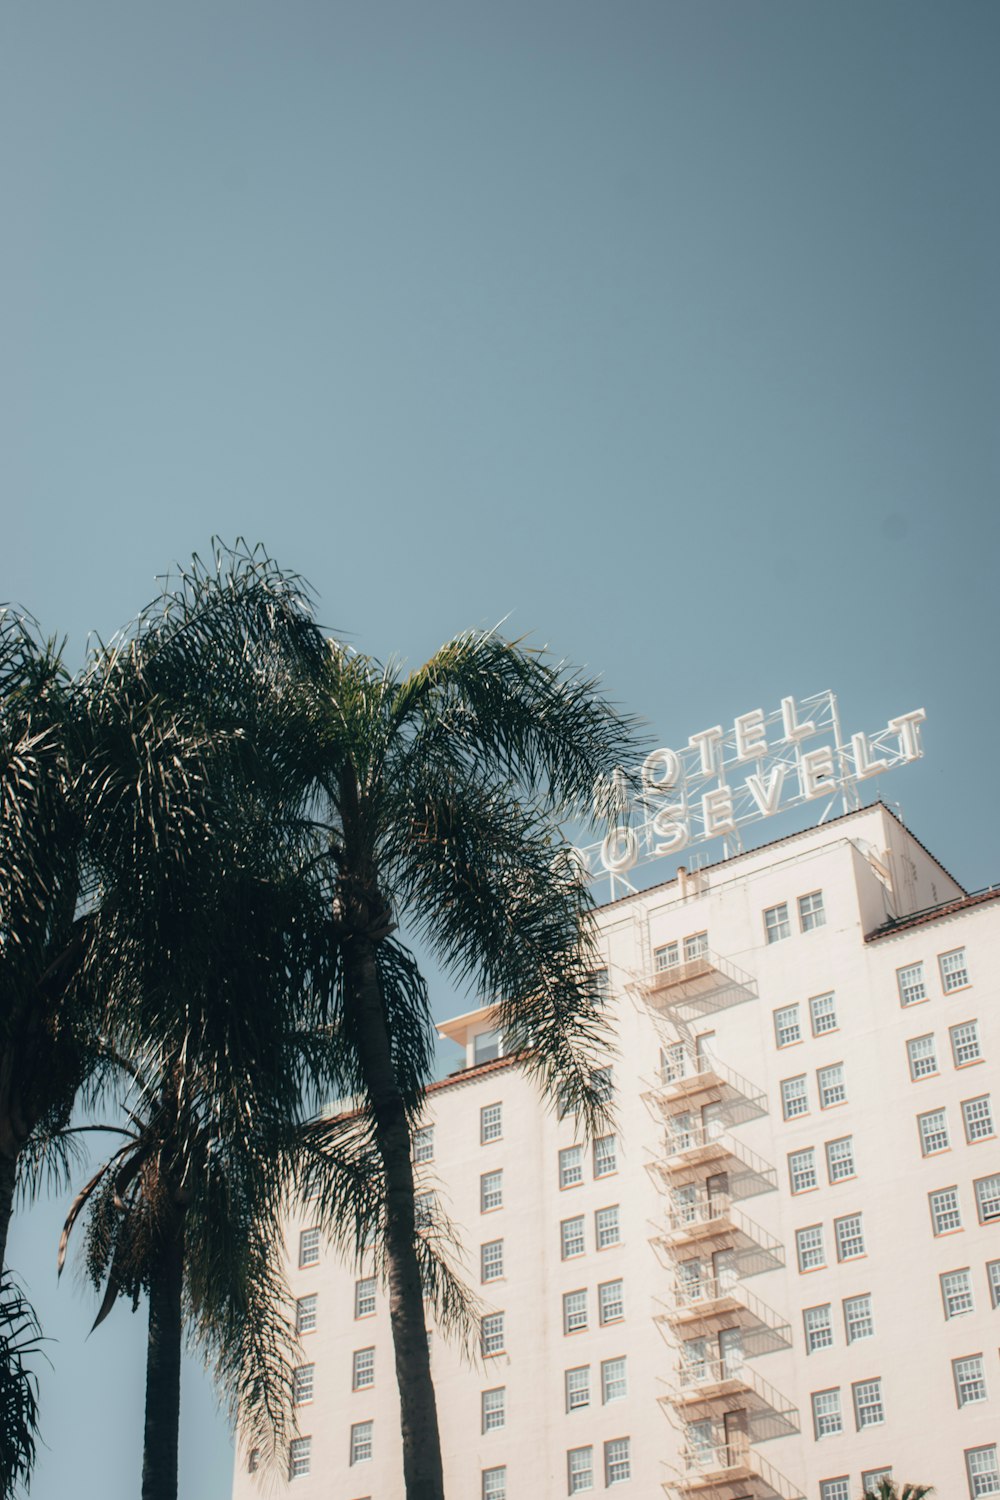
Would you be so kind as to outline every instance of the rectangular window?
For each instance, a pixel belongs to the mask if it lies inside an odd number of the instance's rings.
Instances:
[[[374,1278],[365,1278],[355,1282],[355,1318],[359,1319],[374,1314],[376,1306],[376,1284]]]
[[[565,1399],[567,1412],[589,1406],[590,1402],[590,1370],[588,1365],[565,1370]]]
[[[486,1144],[502,1138],[502,1104],[497,1102],[482,1107],[480,1111],[480,1144]]]
[[[317,1294],[310,1294],[296,1300],[295,1308],[295,1327],[298,1334],[313,1331],[317,1325]]]
[[[612,1100],[614,1091],[613,1078],[613,1071],[611,1067],[604,1067],[591,1073],[590,1083],[600,1098],[605,1104]]]
[[[375,1350],[373,1346],[353,1351],[352,1360],[352,1390],[366,1389],[374,1385]]]
[[[803,1313],[806,1353],[810,1354],[819,1350],[833,1345],[833,1338],[831,1308],[829,1304],[804,1309]]]
[[[865,1255],[862,1217],[861,1213],[834,1219],[834,1226],[838,1261],[844,1261]]]
[[[923,1077],[929,1076],[937,1073],[937,1062],[933,1034],[917,1037],[906,1042],[911,1079],[915,1081]]]
[[[838,1025],[835,997],[833,992],[810,998],[809,1005],[812,1031],[814,1036],[819,1036],[837,1029]]]
[[[855,1173],[855,1162],[852,1137],[844,1137],[825,1143],[828,1178],[831,1184],[853,1177]]]
[[[293,1405],[300,1405],[312,1401],[314,1392],[315,1374],[315,1364],[305,1364],[295,1368],[293,1374]]]
[[[593,1448],[588,1446],[569,1450],[567,1456],[568,1484],[568,1493],[572,1495],[593,1489]]]
[[[820,1500],[851,1500],[850,1485],[849,1477],[845,1476],[821,1481],[820,1486]]]
[[[872,1300],[871,1294],[863,1294],[844,1300],[843,1305],[846,1341],[849,1345],[875,1335]]]
[[[767,944],[773,944],[789,937],[791,932],[787,904],[783,903],[763,911],[766,939]]]
[[[369,1421],[353,1424],[350,1431],[350,1464],[353,1465],[372,1460],[373,1453],[373,1421]]]
[[[961,1106],[966,1139],[969,1144],[991,1137],[995,1134],[992,1114],[990,1096],[984,1095],[971,1100],[963,1101]]]
[[[504,1387],[483,1390],[481,1400],[481,1429],[483,1433],[504,1428],[505,1424],[506,1403],[505,1399],[506,1393]]]
[[[953,1026],[949,1029],[954,1065],[960,1067],[981,1060],[982,1055],[977,1020]]]
[[[929,1194],[929,1202],[934,1235],[940,1235],[961,1228],[961,1217],[957,1187],[950,1187]]]
[[[320,1237],[321,1231],[317,1226],[300,1232],[299,1247],[299,1267],[304,1268],[318,1263],[320,1259]]]
[[[601,1250],[620,1243],[619,1205],[612,1205],[596,1211],[595,1216],[596,1244],[597,1249]]]
[[[965,948],[960,948],[938,956],[943,992],[949,993],[968,986],[970,982],[966,961]]]
[[[434,1157],[434,1126],[425,1126],[415,1131],[412,1138],[413,1156],[413,1161],[418,1164],[431,1161]]]
[[[683,954],[685,963],[692,962],[705,955],[708,951],[708,936],[707,931],[701,931],[687,936],[683,940]]]
[[[793,1194],[804,1192],[815,1188],[818,1183],[815,1160],[815,1152],[813,1148],[807,1148],[788,1154],[788,1164],[791,1189]]]
[[[498,1239],[481,1244],[481,1281],[486,1282],[502,1279],[504,1273],[504,1262],[503,1239]]]
[[[864,1495],[877,1496],[883,1480],[892,1481],[892,1468],[887,1468],[862,1472],[862,1489]]]
[[[961,1407],[988,1399],[983,1358],[981,1353],[953,1360],[952,1365],[958,1406]]]
[[[482,1500],[507,1500],[506,1472],[506,1466],[499,1466],[482,1471]]]
[[[607,967],[602,967],[591,971],[590,978],[594,993],[600,999],[606,999],[610,994],[610,975]]]
[[[627,1397],[628,1392],[627,1381],[627,1361],[624,1356],[602,1361],[601,1372],[602,1401],[605,1405]]]
[[[505,1316],[503,1312],[484,1315],[481,1322],[481,1348],[484,1356],[493,1356],[504,1352],[505,1346]]]
[[[500,1033],[496,1030],[488,1030],[478,1033],[475,1037],[473,1043],[474,1064],[479,1065],[498,1058],[502,1055]]]
[[[676,967],[680,961],[680,952],[678,942],[671,942],[654,949],[653,955],[655,972],[661,972]]]
[[[926,998],[926,989],[923,963],[919,962],[897,970],[897,982],[900,1004],[904,1007],[920,1002]]]
[[[483,1213],[501,1208],[503,1203],[503,1169],[481,1174],[480,1179],[480,1206]]]
[[[559,1150],[559,1185],[561,1190],[583,1182],[583,1148],[579,1146],[573,1146]]]
[[[996,1443],[965,1451],[970,1491],[973,1500],[979,1500],[979,1497],[1000,1495],[1000,1467],[998,1463],[997,1448]]]
[[[799,1006],[797,1004],[775,1010],[773,1016],[776,1045],[781,1048],[802,1040]]]
[[[954,1318],[974,1311],[974,1304],[970,1271],[968,1268],[941,1274],[940,1280],[945,1320]]]
[[[561,1258],[565,1260],[585,1253],[584,1222],[584,1216],[580,1216],[561,1221]]]
[[[991,1304],[993,1308],[1000,1307],[1000,1260],[995,1260],[987,1263],[986,1269],[991,1298]]]
[[[856,1383],[852,1387],[853,1393],[856,1423],[858,1430],[882,1424],[885,1418],[881,1387],[881,1380],[878,1378]]]
[[[835,1388],[813,1393],[811,1398],[813,1415],[814,1431],[817,1440],[829,1436],[837,1435],[842,1432],[843,1426],[839,1388]]]
[[[821,1108],[827,1108],[847,1101],[843,1064],[839,1063],[817,1070],[818,1089]]]
[[[605,1442],[604,1451],[605,1485],[610,1487],[629,1480],[631,1476],[630,1461],[630,1439],[626,1437]]]
[[[799,1271],[803,1272],[826,1265],[822,1225],[814,1225],[796,1231],[796,1243]]]
[[[805,1074],[781,1081],[781,1092],[783,1115],[786,1120],[807,1114],[809,1109]]]
[[[569,1334],[587,1329],[588,1324],[587,1301],[587,1294],[585,1289],[579,1289],[564,1294],[562,1299],[563,1305],[563,1322],[564,1334]]]
[[[817,891],[798,898],[798,909],[801,932],[807,932],[824,926],[826,921],[822,891]]]
[[[979,1222],[983,1224],[1000,1220],[1000,1173],[974,1181]]]
[[[925,1157],[948,1149],[950,1144],[945,1109],[939,1109],[918,1116],[918,1124],[922,1153]]]
[[[310,1474],[311,1464],[311,1435],[292,1439],[289,1448],[289,1478],[293,1479]]]
[[[599,1284],[598,1291],[599,1313],[599,1321],[603,1325],[624,1319],[623,1283],[621,1279]]]
[[[414,1195],[414,1225],[418,1230],[430,1228],[432,1223],[436,1198],[434,1191],[429,1191]]]
[[[595,1179],[601,1177],[615,1173],[617,1169],[616,1140],[615,1136],[611,1135],[595,1139],[593,1147],[594,1162],[593,1167]]]

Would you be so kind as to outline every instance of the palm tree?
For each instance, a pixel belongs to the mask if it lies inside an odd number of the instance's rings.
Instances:
[[[40,1331],[34,1313],[11,1278],[5,1276],[0,1283],[0,1495],[6,1500],[13,1496],[18,1486],[27,1487],[34,1462],[38,1435],[37,1406],[37,1383],[28,1358],[37,1353]]]
[[[915,1485],[908,1482],[899,1487],[889,1478],[883,1477],[878,1481],[877,1488],[866,1490],[862,1500],[923,1500],[934,1492],[933,1486]]]
[[[466,633],[441,649],[423,668],[409,675],[332,644],[321,671],[302,696],[301,775],[312,777],[333,873],[333,925],[341,957],[333,1022],[348,1049],[347,1083],[368,1121],[381,1166],[383,1255],[400,1399],[404,1472],[407,1500],[443,1500],[443,1482],[436,1407],[425,1332],[421,1271],[428,1258],[415,1222],[410,1136],[432,1068],[432,1030],[425,986],[412,955],[393,932],[403,921],[460,981],[474,983],[495,1010],[506,1044],[551,1094],[558,1090],[590,1129],[604,1119],[607,1103],[593,1073],[608,1036],[591,969],[590,900],[560,831],[563,818],[590,808],[595,785],[635,751],[633,725],[602,700],[593,683],[494,633]]]

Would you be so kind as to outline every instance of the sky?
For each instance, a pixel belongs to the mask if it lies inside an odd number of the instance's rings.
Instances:
[[[891,715],[925,707],[924,758],[878,787],[968,889],[999,879],[991,753],[1000,729],[992,672],[998,551],[1000,228],[996,170],[1000,9],[990,1],[620,0],[425,0],[419,5],[373,0],[5,0],[0,6],[0,521],[0,597],[29,609],[79,663],[92,633],[106,639],[158,591],[157,578],[219,537],[257,542],[312,583],[323,624],[364,652],[419,663],[459,630],[496,624],[586,668],[665,745],[788,695],[836,690],[847,728],[879,730]],[[86,1342],[94,1301],[69,1273],[55,1289],[55,1240],[68,1203],[62,1194],[18,1217],[10,1249],[50,1338],[41,1375],[45,1442],[31,1497],[135,1496],[140,1467],[145,1318],[123,1306]],[[183,1390],[181,1492],[186,1500],[225,1500],[230,1490],[230,1440],[210,1387],[192,1363]],[[466,1000],[436,980],[436,1014],[465,1009]]]

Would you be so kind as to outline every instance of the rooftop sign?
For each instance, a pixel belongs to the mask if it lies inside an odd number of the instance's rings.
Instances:
[[[626,787],[639,787],[633,795],[631,826],[616,828],[600,843],[575,852],[587,875],[623,878],[636,865],[722,836],[738,850],[740,829],[791,808],[828,799],[818,823],[823,821],[836,797],[843,796],[845,812],[860,805],[857,784],[921,757],[920,726],[927,716],[922,708],[891,718],[885,728],[873,734],[854,733],[846,743],[841,734],[835,694],[826,692],[798,701],[784,697],[778,710],[754,709],[737,717],[730,726],[717,725],[692,735],[683,749],[657,748],[628,777],[620,776],[617,788],[599,788],[594,806],[600,814],[613,794],[627,795]]]

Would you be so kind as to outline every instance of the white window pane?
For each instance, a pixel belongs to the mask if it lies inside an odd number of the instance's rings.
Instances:
[[[559,1187],[564,1188],[581,1183],[583,1179],[583,1146],[573,1146],[559,1151]]]
[[[803,1315],[806,1349],[808,1354],[833,1345],[833,1334],[831,1308],[829,1304],[805,1309]]]
[[[950,1232],[961,1227],[961,1217],[957,1189],[953,1187],[929,1194],[929,1198],[934,1234],[938,1235]]]
[[[503,1174],[501,1169],[480,1175],[480,1200],[481,1212],[488,1212],[501,1208],[503,1204]]]
[[[954,1026],[949,1029],[954,1063],[957,1068],[978,1060],[982,1057],[977,1021],[972,1021]]]
[[[566,1370],[565,1378],[566,1410],[570,1411],[585,1407],[590,1404],[590,1372],[589,1365]]]
[[[809,1002],[812,1030],[814,1035],[818,1036],[837,1029],[838,1024],[836,1012],[836,1003],[834,993],[823,995],[811,998]]]
[[[504,1387],[482,1391],[481,1401],[481,1427],[483,1433],[500,1429],[505,1426],[506,1403],[506,1392]]]
[[[486,1282],[501,1279],[504,1273],[503,1240],[498,1239],[482,1244],[481,1249],[481,1281]]]
[[[596,1243],[598,1251],[620,1243],[619,1205],[613,1205],[596,1211],[595,1218]]]
[[[624,1356],[602,1362],[601,1369],[602,1391],[602,1400],[605,1405],[627,1397],[627,1362]]]
[[[981,1223],[993,1222],[1000,1219],[1000,1173],[976,1181],[975,1186],[978,1215]]]
[[[858,1214],[837,1219],[834,1223],[838,1260],[843,1261],[864,1255],[865,1251],[862,1220],[862,1216]]]
[[[918,1117],[922,1155],[927,1156],[949,1148],[949,1136],[947,1126],[946,1113],[943,1109],[930,1112]]]
[[[800,1271],[805,1271],[825,1265],[825,1254],[823,1242],[823,1232],[821,1224],[796,1231],[796,1242],[798,1261]]]
[[[355,1282],[355,1318],[365,1317],[374,1313],[376,1304],[376,1290],[374,1278],[366,1278]]]
[[[583,1254],[585,1250],[584,1227],[584,1219],[582,1215],[561,1222],[561,1258],[566,1259]]]
[[[880,1379],[858,1382],[853,1388],[856,1422],[858,1430],[883,1423],[885,1419],[882,1397]]]
[[[293,1373],[293,1404],[299,1405],[313,1400],[315,1376],[315,1364],[307,1364],[296,1367]]]
[[[781,1081],[781,1090],[783,1113],[786,1120],[808,1113],[808,1103],[806,1079],[804,1075]]]
[[[494,1355],[503,1352],[505,1347],[505,1337],[504,1312],[483,1315],[481,1326],[481,1342],[483,1355]]]
[[[622,1319],[624,1315],[623,1283],[620,1279],[602,1284],[598,1288],[599,1300],[599,1316],[601,1324],[605,1324]]]
[[[507,1500],[506,1465],[489,1469],[482,1471],[482,1500]]]
[[[366,1421],[352,1425],[350,1437],[350,1461],[352,1465],[370,1461],[373,1455],[373,1421]]]
[[[848,1345],[871,1336],[875,1333],[871,1294],[863,1294],[845,1300],[843,1304],[846,1337]]]
[[[843,1427],[839,1388],[813,1393],[811,1397],[815,1438],[819,1439],[839,1434]]]
[[[776,1043],[779,1048],[790,1045],[801,1040],[801,1029],[798,1004],[774,1011],[774,1026]]]
[[[937,1073],[937,1061],[933,1035],[927,1035],[910,1040],[906,1043],[911,1077],[914,1080]]]
[[[963,947],[941,955],[939,959],[942,987],[945,993],[949,993],[955,990],[966,987],[970,982],[966,959],[965,951]]]
[[[289,1478],[294,1479],[309,1474],[311,1466],[311,1436],[303,1436],[292,1440],[289,1447]]]
[[[424,1163],[434,1159],[434,1126],[426,1126],[415,1131],[413,1135],[413,1159],[415,1163]]]
[[[970,1269],[964,1269],[942,1274],[940,1279],[946,1320],[974,1311],[974,1304]]]
[[[310,1294],[304,1297],[297,1299],[295,1324],[297,1333],[313,1331],[317,1325],[317,1294]]]
[[[978,1354],[961,1358],[953,1361],[953,1370],[957,1400],[959,1407],[987,1400],[987,1392],[983,1356]]]
[[[965,1101],[961,1105],[966,1138],[969,1144],[994,1136],[994,1128],[990,1096],[986,1095]]]
[[[791,932],[787,904],[783,903],[764,911],[764,921],[767,944],[771,944],[788,938]]]
[[[594,1141],[594,1177],[600,1177],[612,1174],[617,1170],[616,1147],[616,1139],[613,1135],[599,1138]]]
[[[586,1329],[588,1325],[587,1304],[587,1295],[586,1290],[576,1290],[563,1295],[563,1319],[564,1333],[568,1334]]]
[[[818,1182],[815,1161],[815,1152],[812,1147],[788,1154],[790,1184],[792,1193],[800,1193],[815,1188]]]
[[[922,962],[897,970],[897,982],[900,1001],[901,1005],[906,1006],[919,1002],[926,997],[926,989]]]
[[[826,1143],[827,1168],[829,1181],[835,1183],[854,1176],[855,1168],[853,1138],[847,1137]]]
[[[819,1070],[817,1074],[819,1096],[821,1107],[826,1108],[846,1101],[846,1089],[843,1063],[838,1063]]]
[[[605,1443],[604,1447],[605,1469],[605,1483],[608,1488],[624,1482],[631,1478],[630,1465],[630,1438],[618,1438]]]
[[[803,932],[809,932],[826,924],[825,912],[822,892],[818,891],[798,898],[798,907],[800,927]]]
[[[315,1227],[301,1231],[299,1243],[299,1267],[306,1267],[318,1263],[320,1259],[320,1229]]]

